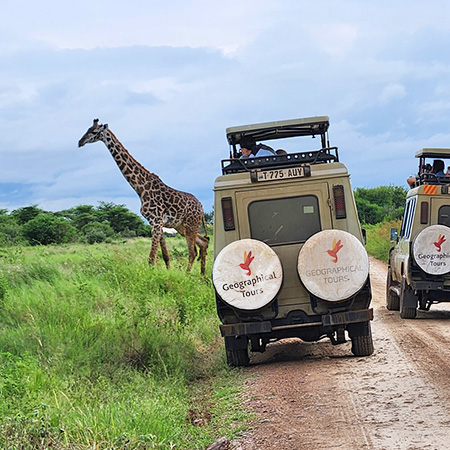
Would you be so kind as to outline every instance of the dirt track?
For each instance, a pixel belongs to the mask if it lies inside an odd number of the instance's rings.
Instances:
[[[450,304],[434,305],[429,312],[419,312],[416,320],[402,320],[397,313],[385,309],[385,286],[387,265],[371,258],[371,276],[375,317],[372,326],[375,349],[373,356],[365,358],[351,356],[350,343],[333,347],[328,340],[318,343],[306,343],[294,340],[271,344],[265,353],[252,355],[250,367],[245,369],[250,377],[244,400],[249,410],[254,412],[257,418],[252,431],[231,447],[237,450],[272,449],[282,450],[351,449],[402,449],[450,449]]]

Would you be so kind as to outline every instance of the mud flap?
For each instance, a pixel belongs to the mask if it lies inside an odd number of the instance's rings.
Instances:
[[[353,323],[348,325],[347,328],[348,333],[350,338],[358,336],[367,336],[371,333],[370,322],[363,322],[359,323]]]
[[[223,339],[225,339],[225,345],[226,349],[231,350],[242,350],[247,349],[248,345],[248,340],[247,336],[227,336]]]
[[[404,285],[401,294],[401,298],[400,302],[403,303],[403,306],[409,308],[417,308],[418,301],[418,297],[410,286],[406,284],[406,280],[401,280]]]

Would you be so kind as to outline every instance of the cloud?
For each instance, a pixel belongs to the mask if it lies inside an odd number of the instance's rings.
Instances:
[[[330,115],[330,143],[339,147],[341,158],[350,168],[353,186],[404,185],[404,179],[417,168],[413,153],[421,146],[447,146],[446,124],[450,121],[450,57],[447,51],[450,35],[443,19],[446,3],[439,1],[430,9],[418,1],[394,3],[386,1],[361,5],[349,0],[340,3],[324,0],[314,3],[293,1],[275,2],[268,0],[216,4],[202,0],[174,1],[171,5],[151,2],[81,1],[68,7],[52,0],[35,3],[2,4],[4,26],[0,32],[0,206],[12,208],[34,203],[53,208],[100,201],[124,201],[138,213],[138,197],[123,178],[103,143],[94,144],[79,150],[76,143],[95,118],[107,123],[132,156],[174,188],[194,193],[211,210],[214,178],[220,174],[220,160],[228,156],[225,128],[230,126],[318,115]]]
[[[391,83],[384,87],[380,95],[379,102],[384,105],[385,105],[394,101],[403,99],[407,95],[405,87],[401,84],[397,83]]]

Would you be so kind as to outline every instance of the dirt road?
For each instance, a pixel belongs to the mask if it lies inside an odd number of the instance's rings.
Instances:
[[[282,450],[351,449],[401,450],[450,449],[450,304],[435,305],[429,312],[419,312],[416,320],[402,320],[397,313],[385,309],[385,286],[387,265],[371,258],[371,277],[375,318],[372,324],[375,351],[372,356],[364,358],[351,356],[350,343],[333,347],[328,340],[318,343],[306,343],[296,340],[271,344],[265,353],[252,355],[252,365],[245,369],[249,376],[247,391],[243,400],[256,417],[252,431],[231,447],[237,450],[272,449]]]

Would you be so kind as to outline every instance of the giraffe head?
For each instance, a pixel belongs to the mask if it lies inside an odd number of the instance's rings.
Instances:
[[[94,119],[93,124],[86,132],[78,142],[78,147],[82,147],[87,143],[93,143],[103,139],[104,131],[108,129],[108,125],[106,124],[103,125],[98,123],[98,119]]]

